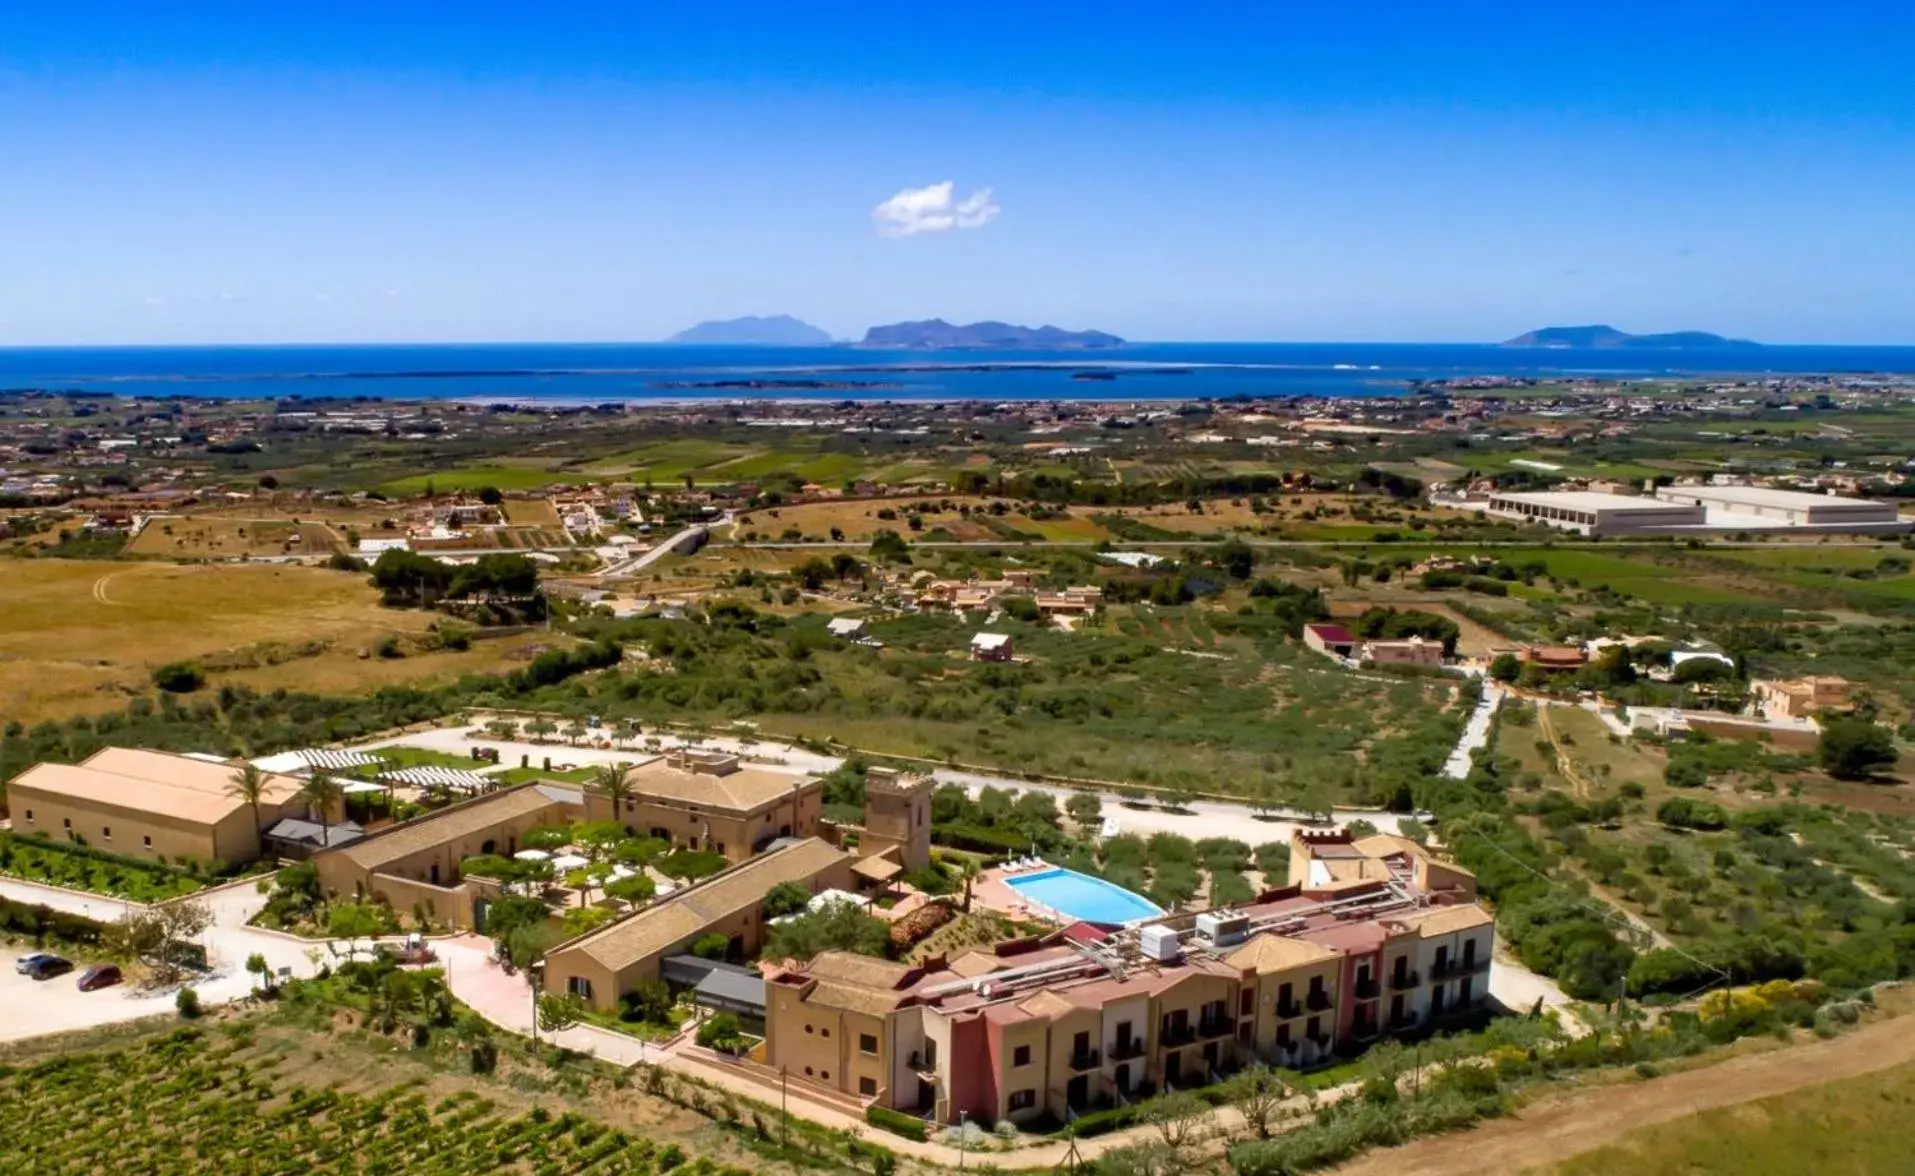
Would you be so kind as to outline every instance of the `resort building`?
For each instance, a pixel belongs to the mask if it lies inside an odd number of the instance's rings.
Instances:
[[[375,831],[350,845],[320,851],[311,858],[326,893],[384,902],[397,910],[421,909],[431,917],[464,928],[483,929],[486,907],[501,891],[492,879],[463,878],[460,865],[465,858],[482,855],[514,856],[528,830],[549,826],[562,827],[585,816],[585,799],[579,791],[545,783],[533,783],[460,802],[434,812]]]
[[[881,1105],[951,1124],[962,1120],[1025,1122],[1137,1100],[1161,1090],[1199,1085],[1255,1060],[1292,1068],[1317,1064],[1384,1033],[1409,1030],[1484,1002],[1494,937],[1492,917],[1474,903],[1474,877],[1403,838],[1301,837],[1292,850],[1293,882],[1246,905],[1119,928],[1079,922],[1047,936],[907,965],[828,951],[802,967],[770,970],[766,986],[766,1044],[757,1075],[813,1088],[824,1099]]]
[[[907,774],[892,768],[872,767],[866,770],[865,781],[866,794],[864,828],[859,840],[859,851],[869,859],[890,859],[900,868],[897,872],[923,869],[931,863],[931,796],[937,783],[929,774]]]
[[[1489,514],[1546,524],[1587,535],[1603,536],[1653,532],[1664,528],[1688,526],[1699,527],[1706,522],[1706,511],[1700,505],[1587,491],[1546,491],[1490,494],[1486,510]]]
[[[640,981],[660,978],[663,959],[714,932],[729,939],[731,956],[742,958],[758,953],[767,920],[762,906],[770,890],[785,883],[800,883],[815,892],[851,888],[854,855],[813,837],[771,847],[766,853],[675,892],[619,920],[552,947],[545,957],[542,986],[549,992],[574,994],[594,1010],[615,1011],[621,995],[633,991]]]
[[[823,802],[823,783],[814,777],[745,766],[736,754],[684,748],[636,765],[629,775],[630,790],[614,814],[610,796],[588,787],[585,797],[587,820],[617,820],[636,834],[717,852],[736,864],[745,860],[780,838],[815,836]]]
[[[261,830],[290,815],[307,816],[307,808],[297,797],[303,782],[284,775],[268,775],[258,812],[231,792],[240,766],[217,758],[132,748],[104,748],[77,765],[42,762],[8,781],[6,797],[13,832],[76,842],[129,857],[235,865],[251,862],[262,856]]]

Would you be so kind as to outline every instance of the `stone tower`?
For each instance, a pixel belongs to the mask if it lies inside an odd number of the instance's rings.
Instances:
[[[929,775],[908,775],[892,768],[874,767],[867,769],[864,832],[859,841],[859,852],[868,857],[896,848],[895,857],[906,871],[924,868],[930,864],[931,796],[936,783]]]

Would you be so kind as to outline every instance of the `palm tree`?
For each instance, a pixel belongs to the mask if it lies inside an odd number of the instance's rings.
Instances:
[[[334,777],[322,771],[313,770],[297,796],[313,810],[322,826],[322,846],[329,844],[329,812],[332,806],[341,802],[345,794],[344,786]]]
[[[973,883],[979,872],[979,866],[976,858],[966,857],[961,861],[961,866],[964,888],[962,911],[967,914],[971,911]]]
[[[601,765],[593,771],[592,785],[607,796],[611,805],[612,819],[623,824],[621,817],[625,800],[632,795],[633,789],[630,777],[633,769],[631,764],[622,761],[614,763]]]
[[[241,800],[250,806],[253,814],[255,830],[260,828],[261,804],[268,786],[267,778],[255,764],[247,763],[232,775],[226,789],[226,794]]]

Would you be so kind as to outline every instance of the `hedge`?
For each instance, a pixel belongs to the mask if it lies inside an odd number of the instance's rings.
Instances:
[[[48,937],[67,942],[89,945],[99,943],[105,924],[85,917],[55,911],[46,906],[26,903],[0,897],[0,932],[19,934],[37,938]]]
[[[924,1121],[913,1116],[878,1105],[872,1105],[865,1110],[866,1123],[911,1140],[922,1142],[927,1139],[927,1129]]]
[[[935,843],[954,848],[989,854],[1017,854],[1029,852],[1031,845],[1030,839],[986,826],[949,822],[932,825],[932,838]]]

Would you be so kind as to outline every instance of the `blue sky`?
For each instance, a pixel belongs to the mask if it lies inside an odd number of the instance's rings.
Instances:
[[[0,8],[0,344],[654,339],[704,318],[788,311],[844,336],[877,322],[932,316],[1050,322],[1156,340],[1484,340],[1551,323],[1608,321],[1629,330],[1707,329],[1779,342],[1915,342],[1915,15],[1907,4],[1306,4],[738,5],[230,3],[11,0]],[[894,217],[873,218],[887,199],[949,181]]]

